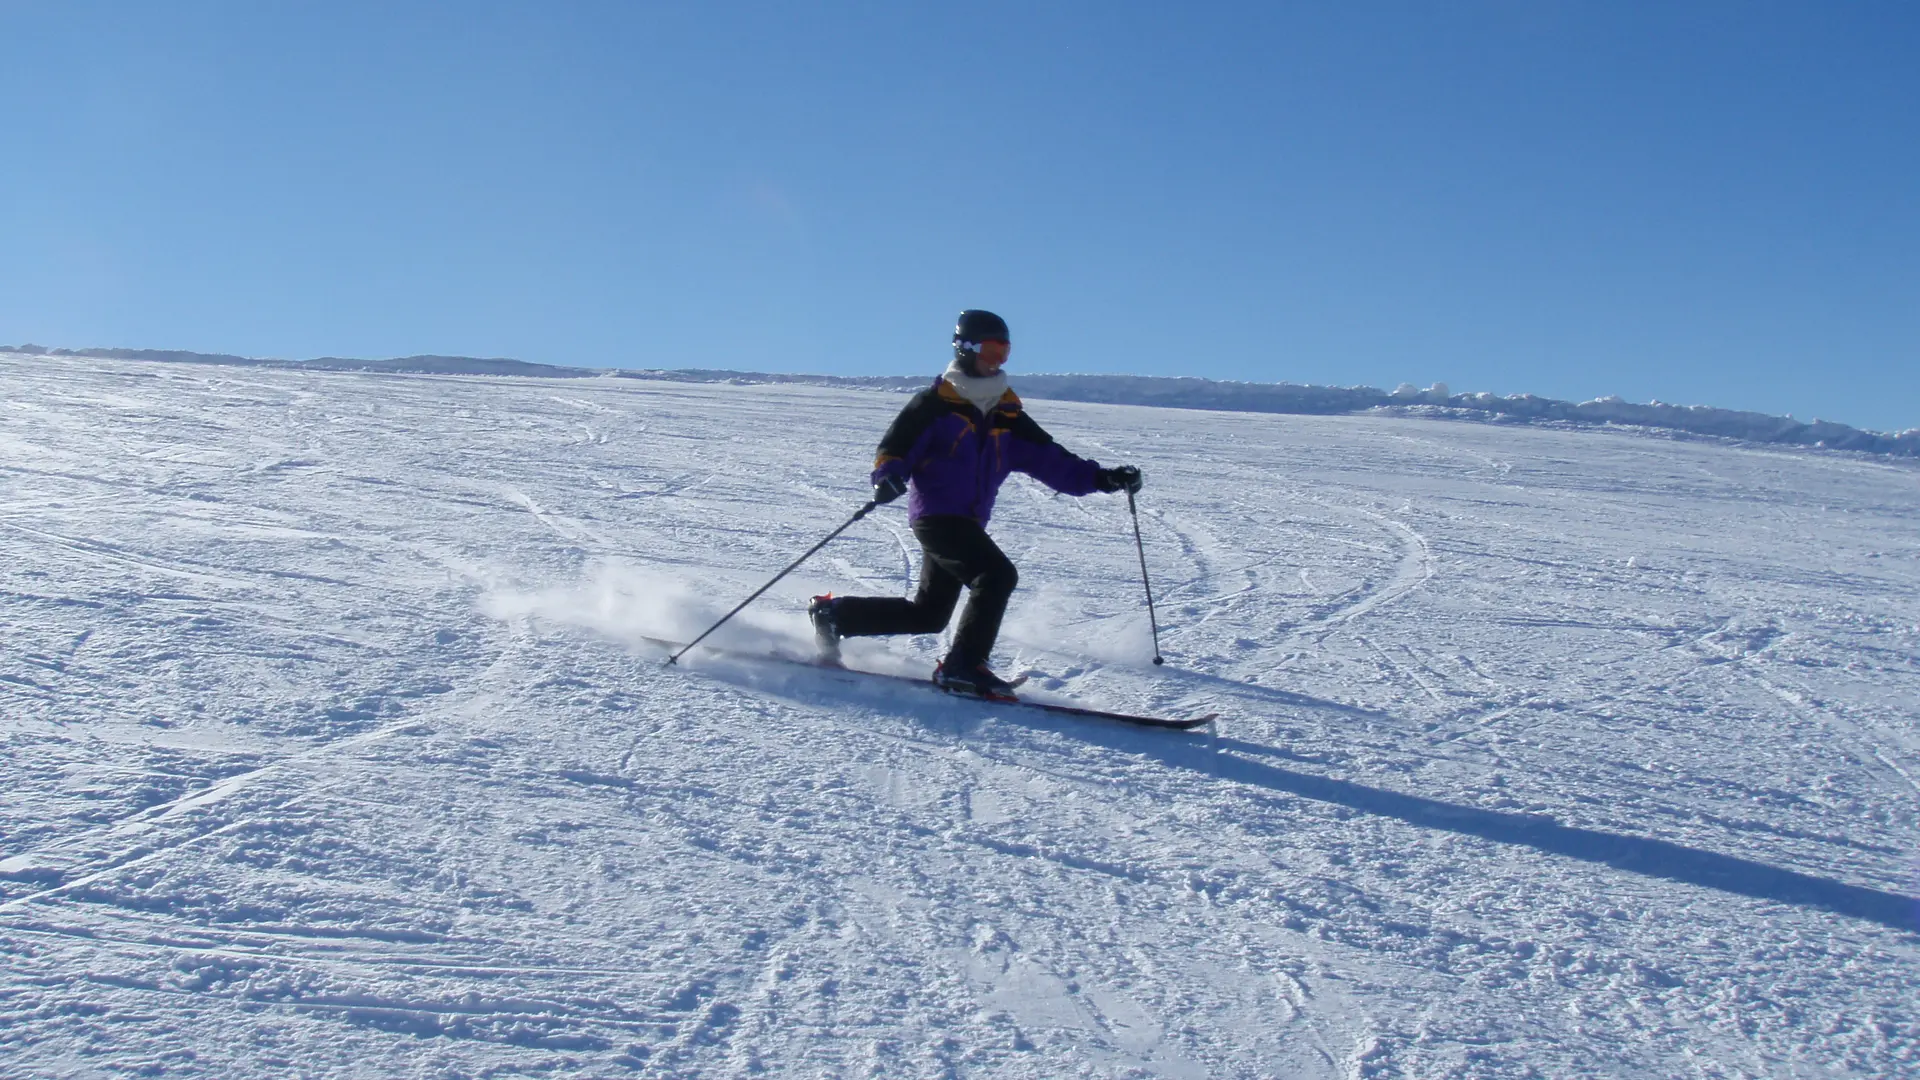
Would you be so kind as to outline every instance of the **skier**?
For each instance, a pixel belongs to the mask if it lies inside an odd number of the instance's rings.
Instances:
[[[913,598],[814,596],[808,610],[824,658],[837,659],[841,638],[905,633],[934,634],[945,628],[964,585],[970,595],[948,653],[936,668],[933,680],[947,690],[986,696],[1010,696],[1013,685],[992,673],[987,664],[1009,599],[1018,581],[1016,568],[985,531],[998,490],[1012,469],[1024,472],[1062,493],[1079,496],[1095,492],[1140,491],[1142,473],[1130,464],[1106,469],[1059,446],[1024,410],[1002,370],[1011,349],[1007,323],[992,312],[970,309],[960,313],[953,338],[955,358],[942,376],[911,399],[883,435],[871,476],[874,502],[885,504],[910,491],[909,522],[924,551],[920,582]]]

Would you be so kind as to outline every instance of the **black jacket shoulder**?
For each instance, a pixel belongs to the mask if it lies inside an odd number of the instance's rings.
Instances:
[[[940,383],[936,383],[915,393],[887,429],[880,442],[876,459],[876,467],[891,459],[905,457],[928,426],[949,410],[949,406],[938,393]]]
[[[1007,426],[1014,437],[1038,444],[1051,444],[1055,440],[1016,402],[1014,412]]]

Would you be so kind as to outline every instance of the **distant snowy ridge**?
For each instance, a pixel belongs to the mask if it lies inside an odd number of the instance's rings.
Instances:
[[[1346,387],[1218,381],[1200,378],[1097,374],[1020,374],[1015,385],[1024,396],[1067,401],[1207,410],[1327,415],[1370,411],[1489,422],[1546,422],[1631,426],[1764,443],[1784,444],[1920,458],[1920,427],[1892,434],[1863,430],[1844,424],[1704,406],[1628,402],[1616,396],[1575,403],[1525,394],[1502,396],[1484,392],[1453,395],[1443,383],[1423,390],[1406,383],[1390,392],[1367,386]],[[548,365],[511,359],[426,355],[377,360],[328,357],[298,361],[179,351],[110,348],[71,350],[30,345],[0,346],[0,354],[256,366],[290,369],[571,378],[608,377],[747,385],[784,383],[895,391],[914,390],[930,381],[933,375],[856,377],[701,369],[611,369]]]
[[[0,346],[0,353],[61,358],[87,358],[300,369],[402,373],[466,374],[569,378],[596,377],[606,374],[603,370],[549,365],[504,358],[483,358],[425,355],[379,360],[327,357],[299,361],[173,350],[106,348],[71,350],[30,345]]]

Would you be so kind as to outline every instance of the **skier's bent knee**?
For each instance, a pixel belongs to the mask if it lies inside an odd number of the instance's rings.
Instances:
[[[974,582],[973,588],[979,591],[1002,594],[1010,594],[1017,588],[1019,577],[1018,569],[1013,563],[1007,561],[982,573]]]

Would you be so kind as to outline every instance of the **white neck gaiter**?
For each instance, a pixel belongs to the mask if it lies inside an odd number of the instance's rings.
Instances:
[[[1008,382],[1004,370],[987,377],[969,375],[961,368],[959,360],[955,359],[943,375],[946,381],[983,414],[987,414],[1001,398],[1008,388]]]

